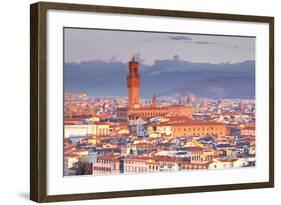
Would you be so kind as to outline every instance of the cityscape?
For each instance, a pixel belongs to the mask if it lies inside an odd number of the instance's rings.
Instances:
[[[213,99],[196,96],[192,94],[183,95],[178,93],[168,96],[153,94],[150,99],[139,96],[142,85],[141,67],[134,55],[129,61],[127,67],[127,74],[124,78],[124,85],[127,89],[127,96],[118,97],[114,96],[92,96],[82,92],[66,92],[64,98],[64,176],[87,175],[133,174],[155,172],[168,172],[211,169],[225,169],[251,167],[255,167],[255,99]]]

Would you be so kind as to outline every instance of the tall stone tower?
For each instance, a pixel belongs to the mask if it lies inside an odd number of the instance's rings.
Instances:
[[[154,107],[158,106],[157,105],[157,98],[155,93],[154,92],[152,99],[152,103],[150,104]]]
[[[134,55],[132,59],[129,63],[129,73],[127,76],[128,97],[128,105],[130,109],[139,107],[139,97],[140,79],[141,81],[139,74],[139,65],[137,61],[135,61]]]

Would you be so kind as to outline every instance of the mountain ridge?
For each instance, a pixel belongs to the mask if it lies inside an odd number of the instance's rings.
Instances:
[[[255,98],[255,61],[246,61],[238,63],[223,63],[219,64],[203,63],[195,63],[181,60],[155,60],[154,64],[150,65],[140,64],[141,86],[140,93],[141,97],[150,98],[154,92],[158,95],[171,95],[175,92],[182,93],[183,96],[186,93],[191,93],[199,97],[206,97],[215,99],[227,97],[228,98]],[[98,60],[76,63],[64,63],[64,84],[65,92],[86,92],[91,95],[98,96],[127,96],[126,77],[128,70],[128,64],[116,61],[107,62]],[[183,91],[183,85],[187,91]],[[203,90],[209,90],[209,93]]]

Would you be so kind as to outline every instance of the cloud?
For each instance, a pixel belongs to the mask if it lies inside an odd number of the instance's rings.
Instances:
[[[230,49],[235,49],[239,47],[236,45],[232,45],[234,46],[230,46]]]
[[[239,47],[236,45],[225,45],[225,47],[231,50],[236,49]]]
[[[179,61],[180,58],[179,55],[176,54],[172,57],[174,61]]]
[[[201,41],[196,41],[191,43],[206,45],[219,44],[215,42]]]
[[[172,40],[181,41],[190,41],[193,39],[187,36],[169,36],[168,38]]]
[[[139,62],[142,63],[146,62],[144,61],[146,60],[141,57],[141,53],[139,52],[138,52],[134,54],[135,59]]]
[[[150,42],[154,40],[158,40],[162,38],[160,37],[153,37],[145,39],[144,38],[144,42]]]
[[[110,61],[113,62],[117,60],[117,56],[115,55],[111,57]]]
[[[167,38],[171,40],[178,41],[185,41],[187,43],[194,44],[205,45],[209,45],[220,44],[216,42],[206,41],[194,41],[191,37],[187,36],[183,36],[177,35],[179,36],[168,36]],[[145,40],[148,41],[150,40]]]

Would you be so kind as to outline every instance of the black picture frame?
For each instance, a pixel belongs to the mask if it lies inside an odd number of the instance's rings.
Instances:
[[[122,197],[129,197],[153,195],[174,194],[196,192],[203,192],[229,190],[246,189],[274,187],[274,17],[256,16],[227,14],[181,11],[118,7],[75,4],[39,2],[30,6],[30,199],[37,202],[47,202],[77,200],[96,199]],[[170,188],[122,191],[111,192],[74,194],[64,195],[47,195],[47,161],[46,157],[47,149],[47,134],[46,118],[47,114],[47,87],[46,76],[47,72],[46,63],[46,41],[47,37],[46,30],[46,14],[48,9],[57,10],[74,11],[97,12],[125,14],[146,15],[153,16],[191,18],[224,20],[250,22],[261,22],[269,24],[269,89],[269,133],[269,181],[265,182],[218,185],[206,186],[186,187]]]

